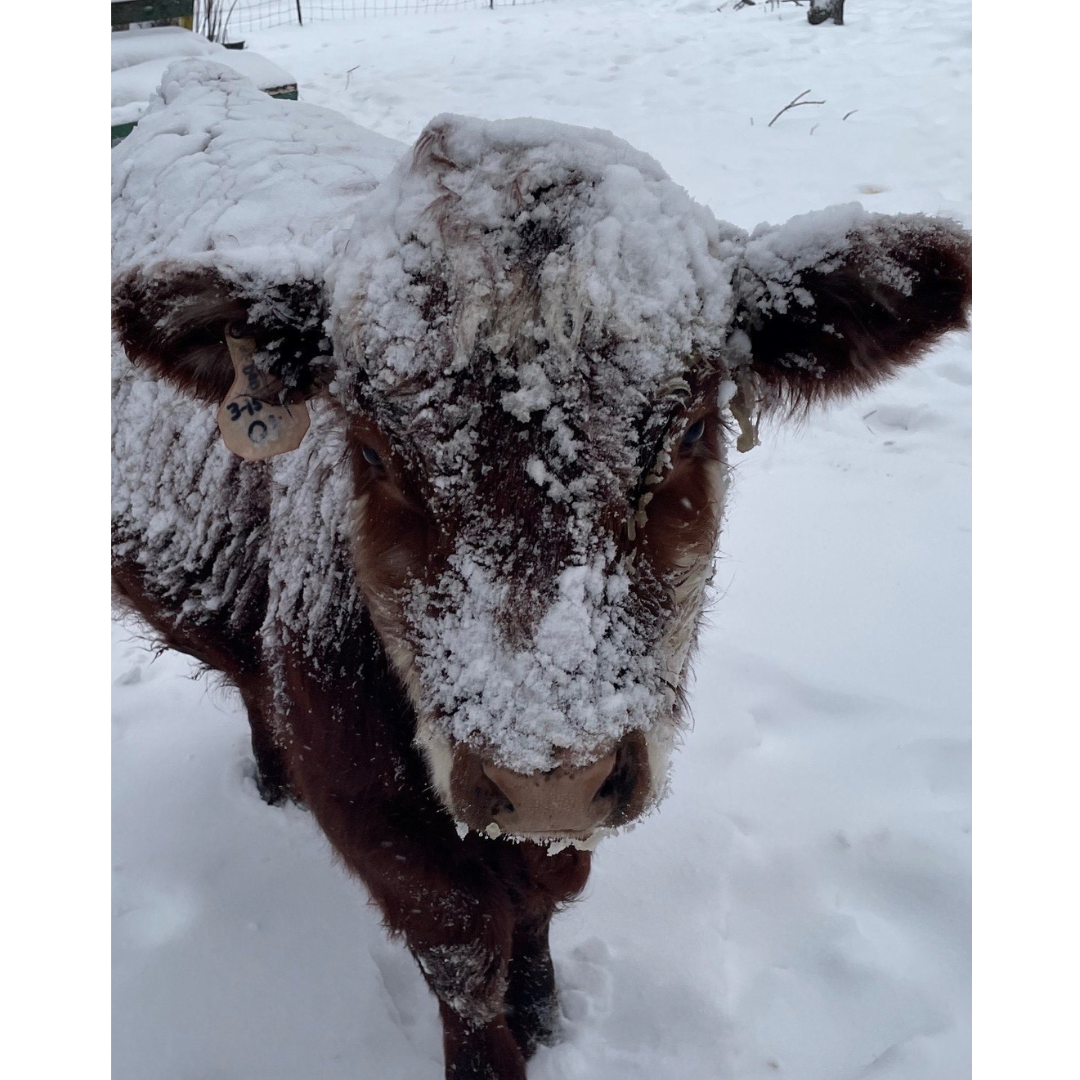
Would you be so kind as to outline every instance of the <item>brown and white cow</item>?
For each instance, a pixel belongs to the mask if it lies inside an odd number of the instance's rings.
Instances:
[[[170,69],[155,107],[114,157],[115,581],[119,605],[143,618],[164,642],[226,676],[245,702],[263,798],[303,802],[409,948],[441,1006],[447,1077],[519,1080],[537,1043],[555,1034],[557,1010],[547,931],[554,912],[583,889],[595,838],[646,813],[662,798],[723,510],[727,441],[751,448],[761,414],[789,413],[873,386],[965,322],[970,290],[970,238],[951,221],[836,208],[747,235],[692,201],[652,160],[607,133],[530,120],[492,123],[440,116],[408,151],[311,106],[270,101],[226,69],[200,61]]]

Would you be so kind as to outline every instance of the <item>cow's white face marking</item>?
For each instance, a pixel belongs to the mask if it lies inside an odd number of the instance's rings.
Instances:
[[[377,579],[373,573],[365,543],[365,532],[370,505],[370,495],[364,492],[355,500],[352,522],[353,557],[370,616],[386,651],[392,669],[398,677],[414,709],[421,709],[421,693],[416,656],[406,635],[399,606],[378,589],[370,587]],[[408,558],[407,552],[403,548],[397,556],[404,561]],[[380,557],[380,563],[385,569],[387,560]]]
[[[451,791],[452,751],[448,737],[431,724],[419,721],[415,742],[424,755],[432,785],[439,798],[447,809],[453,810],[453,803]]]

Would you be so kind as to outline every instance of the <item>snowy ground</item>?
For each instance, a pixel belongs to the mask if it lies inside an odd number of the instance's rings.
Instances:
[[[702,642],[693,702],[696,725],[675,765],[674,793],[659,814],[600,848],[586,899],[558,920],[553,938],[566,1018],[566,1041],[539,1054],[529,1074],[537,1080],[957,1080],[969,1071],[969,626],[970,340],[961,336],[875,395],[766,437],[763,446],[739,459],[719,568],[720,599]],[[303,96],[395,138],[412,139],[436,112],[534,116],[609,128],[653,155],[696,197],[741,227],[856,198],[874,210],[942,212],[970,220],[969,11],[964,1],[850,0],[847,26],[810,28],[795,5],[716,10],[716,2],[559,0],[531,8],[375,19],[247,34],[249,46],[296,74]],[[252,784],[244,718],[228,693],[190,679],[182,657],[152,657],[118,627],[114,647],[114,1080],[438,1080],[441,1054],[436,1009],[405,951],[387,941],[361,890],[336,866],[308,814],[264,807]],[[767,127],[782,106],[806,88],[825,105],[794,108]]]

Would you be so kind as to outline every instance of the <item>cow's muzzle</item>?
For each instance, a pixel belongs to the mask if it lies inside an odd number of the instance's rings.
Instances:
[[[523,774],[499,766],[463,746],[456,746],[451,776],[451,792],[456,816],[470,827],[491,835],[506,834],[519,837],[586,839],[598,829],[624,824],[640,814],[647,801],[651,782],[645,737],[638,731],[625,736],[614,749],[583,766],[563,765],[548,771]]]

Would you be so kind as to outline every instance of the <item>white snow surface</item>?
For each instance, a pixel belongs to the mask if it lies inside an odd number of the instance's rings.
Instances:
[[[586,899],[556,920],[553,952],[562,987],[565,1041],[537,1054],[531,1078],[954,1080],[969,1070],[968,530],[970,341],[960,336],[875,394],[788,430],[766,428],[763,445],[738,461],[719,567],[720,599],[703,634],[691,702],[695,720],[662,811],[599,849]],[[705,2],[568,0],[538,7],[291,27],[250,35],[252,46],[295,71],[309,101],[410,144],[433,116],[449,111],[501,119],[529,115],[615,132],[654,157],[693,198],[743,228],[858,199],[875,211],[939,213],[969,220],[969,11],[957,0],[922,9],[898,0],[849,5],[847,27],[809,27],[795,5],[720,10]],[[308,814],[264,807],[253,789],[242,709],[231,696],[190,680],[183,657],[152,657],[118,626],[115,644],[115,1077],[417,1078],[441,1076],[437,1008],[404,949],[387,941],[360,888],[338,868]],[[320,270],[336,249],[338,213],[390,172],[398,144],[360,145],[337,117],[310,106],[309,122],[342,132],[341,153],[325,178],[304,171],[304,153],[272,163],[235,156],[266,100],[222,72],[186,92],[235,95],[216,138],[221,167],[203,169],[215,212],[197,237],[146,201],[123,249],[125,259],[203,258],[207,234],[241,266],[266,265],[253,246],[266,221],[246,221],[226,193],[240,171],[246,201],[272,167],[296,170],[279,237],[289,266]],[[147,132],[158,168],[122,182],[187,187],[194,177],[173,168],[204,129]],[[611,317],[644,320],[649,258],[644,246],[635,290],[610,298]],[[504,402],[508,411],[550,406],[543,363]],[[318,573],[280,581],[282,599],[306,611],[318,597]],[[193,408],[181,438],[217,444],[204,412]],[[776,110],[809,85],[826,106],[792,109],[767,128]],[[640,154],[633,181],[641,195],[666,183]],[[553,438],[530,469],[540,483],[559,465]],[[311,449],[282,458],[282,471],[319,468]],[[200,484],[237,466],[219,446]],[[150,397],[172,391],[139,381],[127,392]],[[153,431],[130,433],[151,460]],[[462,126],[463,154],[478,144]],[[179,535],[162,519],[162,543]]]
[[[137,121],[144,115],[170,61],[188,57],[201,57],[225,64],[239,74],[252,80],[259,89],[268,90],[294,85],[296,79],[277,64],[250,50],[227,50],[223,45],[210,41],[201,35],[180,27],[169,26],[121,31],[111,33],[112,74],[111,123],[115,125]]]

